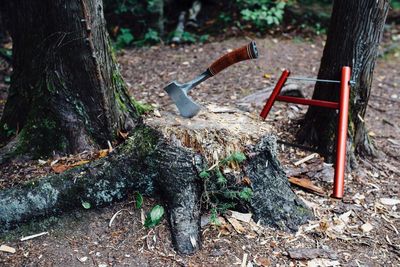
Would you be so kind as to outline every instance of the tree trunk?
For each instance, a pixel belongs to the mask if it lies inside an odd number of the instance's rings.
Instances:
[[[357,1],[335,0],[334,2],[330,25],[318,75],[318,78],[340,80],[340,73],[342,66],[350,66],[352,70],[351,80],[355,82],[351,87],[349,118],[349,139],[352,143],[351,155],[355,152],[359,154],[373,154],[373,147],[368,137],[365,124],[363,119],[366,111],[371,89],[373,74],[378,48],[389,6],[389,0],[361,0]],[[337,129],[337,111],[318,107],[310,107],[298,136],[301,141],[314,145],[322,152],[327,159],[331,162],[335,144],[335,137]],[[335,101],[339,101],[339,86],[334,84],[316,83],[313,98],[317,99]]]
[[[99,146],[105,146],[107,142],[115,140],[118,132],[132,129],[136,124],[139,117],[129,97],[113,56],[104,20],[102,0],[76,0],[72,1],[50,0],[16,0],[14,1],[3,1],[1,7],[2,14],[6,16],[6,22],[13,40],[13,71],[8,97],[0,123],[0,144],[8,141],[11,135],[17,135],[18,139],[17,149],[19,153],[33,152],[36,156],[50,153],[51,151],[75,152]]]
[[[232,208],[252,212],[255,221],[284,230],[296,230],[298,226],[312,217],[312,213],[293,192],[283,171],[276,157],[276,139],[270,135],[268,126],[241,114],[204,114],[190,120],[180,120],[173,115],[163,114],[163,118],[148,118],[146,124],[136,127],[129,139],[107,157],[73,169],[58,175],[51,175],[17,188],[12,188],[0,191],[0,224],[6,228],[10,228],[22,222],[43,216],[48,216],[82,206],[82,202],[89,202],[92,207],[102,206],[125,197],[137,190],[144,194],[160,198],[167,211],[167,219],[171,227],[173,245],[180,253],[191,254],[201,247],[200,210],[217,204],[217,209],[228,205]],[[223,164],[223,159],[237,151],[244,152],[247,159],[239,164],[233,161]],[[244,188],[251,189],[252,198],[244,200],[231,192],[238,192]],[[218,184],[216,173],[224,173],[227,182],[223,185]],[[215,166],[208,179],[201,175],[205,170],[209,170],[211,166]],[[181,127],[175,127],[178,122]]]

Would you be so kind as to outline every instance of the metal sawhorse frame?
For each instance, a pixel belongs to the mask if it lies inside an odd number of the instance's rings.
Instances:
[[[341,72],[341,81],[333,80],[328,80],[308,78],[298,77],[289,77],[291,71],[287,70],[284,70],[275,87],[271,95],[267,101],[260,115],[265,120],[275,101],[280,101],[305,105],[316,106],[334,109],[339,109],[339,118],[337,134],[336,159],[334,181],[332,197],[340,199],[343,198],[344,192],[344,180],[346,164],[346,148],[348,124],[348,114],[349,104],[350,86],[351,82],[350,78],[351,74],[351,68],[347,66],[343,66]],[[310,81],[315,82],[336,83],[340,83],[340,98],[339,102],[335,102],[311,99],[307,99],[296,97],[279,95],[284,85],[288,79]]]

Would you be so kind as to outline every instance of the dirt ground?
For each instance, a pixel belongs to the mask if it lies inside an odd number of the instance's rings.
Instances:
[[[359,167],[347,175],[345,198],[341,201],[328,198],[332,185],[332,168],[317,158],[296,167],[293,163],[312,153],[283,145],[279,145],[279,155],[283,166],[290,173],[306,173],[326,194],[322,196],[294,187],[295,192],[311,207],[316,219],[301,227],[297,233],[287,233],[266,227],[261,229],[242,222],[243,230],[240,234],[227,222],[221,227],[210,225],[203,226],[203,248],[193,256],[178,256],[171,246],[169,230],[165,220],[156,228],[149,230],[142,226],[142,212],[134,207],[133,198],[102,209],[76,211],[23,226],[0,237],[0,245],[4,244],[17,249],[15,254],[0,252],[0,266],[241,266],[400,266],[400,204],[395,201],[400,199],[400,153],[400,116],[398,112],[400,105],[400,56],[398,51],[379,59],[376,66],[372,93],[365,121],[379,153],[379,157],[372,159],[359,159]],[[316,76],[324,43],[323,38],[315,37],[312,41],[290,36],[275,38],[256,39],[260,52],[260,58],[251,62],[239,63],[202,84],[191,92],[192,98],[204,104],[211,103],[218,105],[238,106],[256,114],[263,108],[259,103],[244,103],[244,97],[274,85],[283,68],[290,68],[293,76]],[[172,80],[187,81],[203,71],[216,58],[230,49],[246,44],[251,38],[243,37],[204,44],[188,45],[176,47],[158,46],[125,50],[119,57],[122,70],[131,92],[136,98],[153,105],[163,115],[164,110],[175,110],[162,88]],[[50,166],[51,158],[43,161],[31,160],[19,160],[0,167],[0,187],[6,187],[54,171]],[[306,107],[277,103],[267,121],[273,125],[279,138],[286,140],[294,139],[291,134],[297,126],[296,121],[305,113]],[[293,251],[299,248],[319,248],[317,255],[311,255],[309,250],[302,251],[303,259],[294,259]],[[18,241],[23,236],[34,234],[44,231],[49,234],[27,241]],[[145,197],[144,213],[156,202]],[[2,86],[0,105],[4,105],[6,87]],[[313,86],[304,84],[305,94],[310,95]],[[110,228],[109,223],[114,214],[122,209]]]

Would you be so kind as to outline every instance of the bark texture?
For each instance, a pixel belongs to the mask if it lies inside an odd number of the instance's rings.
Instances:
[[[352,144],[351,152],[362,154],[373,154],[373,147],[369,140],[363,119],[365,115],[370,94],[376,57],[389,7],[389,0],[361,0],[357,1],[335,0],[334,4],[326,43],[319,71],[318,78],[340,80],[341,66],[350,66],[352,70],[351,79],[356,83],[351,88],[349,119],[349,133]],[[335,135],[337,128],[337,111],[329,109],[316,107],[310,107],[305,117],[305,121],[299,134],[299,140],[317,146],[328,160],[332,160],[331,154],[335,145]],[[312,98],[317,99],[335,101],[339,101],[339,86],[335,84],[317,83]]]
[[[19,152],[33,152],[38,155],[54,151],[75,152],[98,146],[103,146],[116,138],[117,132],[132,129],[136,124],[139,117],[127,93],[113,56],[105,25],[102,0],[75,0],[71,1],[51,0],[18,0],[14,1],[2,1],[1,10],[13,40],[13,71],[8,97],[0,124],[0,144],[8,141],[11,136],[18,134]]]
[[[59,213],[66,210],[82,207],[82,202],[89,202],[92,207],[102,206],[121,199],[136,190],[149,196],[158,197],[167,210],[167,219],[171,227],[172,241],[178,252],[185,254],[192,254],[201,247],[201,230],[200,225],[201,197],[204,193],[204,181],[198,174],[214,163],[215,155],[229,155],[232,148],[244,152],[248,159],[240,165],[230,167],[236,169],[229,174],[227,184],[239,188],[246,186],[240,182],[247,176],[253,193],[251,201],[244,203],[239,199],[230,200],[243,209],[253,212],[255,219],[263,224],[285,230],[294,230],[312,217],[312,213],[297,197],[290,188],[287,178],[276,157],[276,139],[271,135],[259,131],[248,134],[249,130],[258,125],[258,130],[266,130],[267,126],[241,115],[228,114],[182,121],[179,127],[170,128],[172,123],[176,124],[179,119],[165,114],[166,120],[149,120],[148,124],[136,127],[129,139],[106,158],[98,160],[65,172],[59,175],[52,175],[18,188],[13,188],[0,191],[0,222],[3,230],[32,219]],[[241,124],[243,129],[228,130]],[[231,145],[224,143],[230,139]]]

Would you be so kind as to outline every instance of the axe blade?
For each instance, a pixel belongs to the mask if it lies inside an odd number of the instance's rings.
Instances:
[[[182,116],[186,118],[191,118],[197,114],[200,111],[201,107],[192,100],[187,94],[187,90],[185,90],[184,85],[178,84],[178,83],[174,81],[167,85],[164,89],[168,94],[171,98],[177,107],[181,115]]]

